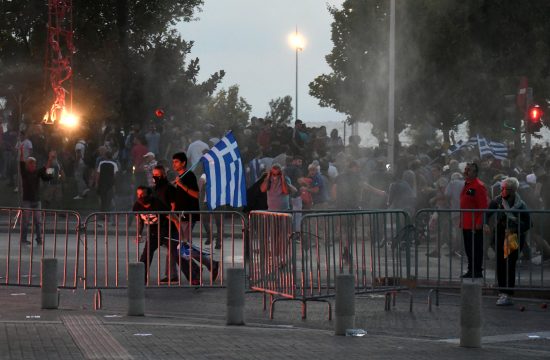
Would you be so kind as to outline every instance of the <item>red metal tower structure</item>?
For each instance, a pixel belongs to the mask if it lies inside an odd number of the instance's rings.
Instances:
[[[49,76],[49,81],[54,94],[54,101],[50,109],[44,116],[44,123],[48,124],[52,124],[61,119],[65,111],[72,112],[72,98],[73,94],[72,87],[72,57],[75,52],[73,40],[74,35],[72,21],[72,0],[48,0],[48,14],[47,43],[45,65],[45,69]]]

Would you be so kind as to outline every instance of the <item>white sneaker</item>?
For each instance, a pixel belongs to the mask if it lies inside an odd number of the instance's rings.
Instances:
[[[509,295],[505,294],[499,294],[499,297],[496,303],[497,306],[508,306],[513,305],[513,303]]]
[[[88,193],[90,190],[91,189],[87,188],[83,191],[82,196],[84,196],[85,197]]]
[[[84,198],[78,195],[74,197],[73,196],[73,200],[79,200]]]

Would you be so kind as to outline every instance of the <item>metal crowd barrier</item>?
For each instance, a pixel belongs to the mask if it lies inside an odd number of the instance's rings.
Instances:
[[[4,240],[0,244],[0,261],[5,265],[0,267],[0,283],[4,285],[40,287],[42,282],[41,275],[41,260],[46,257],[58,259],[58,282],[60,288],[75,289],[78,283],[80,253],[79,252],[80,216],[77,212],[40,209],[12,208],[2,208],[0,212],[0,231]]]
[[[249,262],[249,285],[250,289],[268,294],[290,299],[295,299],[296,293],[296,244],[292,237],[292,215],[288,214],[263,211],[252,211],[249,215],[249,244],[250,249]]]
[[[490,225],[491,233],[483,235],[483,258],[482,268],[483,284],[485,288],[499,290],[513,290],[506,286],[499,286],[497,274],[499,270],[505,272],[505,284],[509,284],[510,276],[515,276],[515,290],[540,291],[550,291],[550,272],[548,260],[550,260],[550,211],[538,210],[458,210],[436,209],[422,209],[415,215],[415,230],[414,245],[412,249],[412,259],[414,263],[414,270],[412,277],[416,279],[417,286],[442,288],[447,287],[452,288],[459,287],[464,280],[461,276],[467,272],[468,263],[461,224],[461,219],[466,213],[477,214],[482,217],[482,221]],[[496,240],[505,236],[493,225],[498,214],[508,214],[521,218],[529,213],[531,221],[528,229],[522,229],[520,223],[517,230],[519,234],[525,232],[524,243],[515,267],[515,275],[511,275],[508,270],[511,265],[509,261],[504,260],[503,253],[503,242]],[[470,251],[475,258],[476,252],[473,245]],[[505,225],[508,226],[511,220],[507,215]],[[493,215],[488,219],[489,213]],[[503,258],[499,261],[499,256]]]
[[[194,212],[126,212],[92,213],[85,219],[84,256],[84,288],[93,289],[125,288],[127,284],[129,263],[143,260],[146,264],[146,272],[145,285],[151,287],[157,286],[178,287],[186,286],[199,287],[224,286],[224,270],[225,266],[244,267],[246,222],[242,214],[234,211],[198,211]],[[142,220],[144,224],[141,228],[138,219]]]
[[[301,232],[292,232],[292,218],[289,213],[252,212],[249,219],[250,231],[251,256],[250,267],[251,289],[268,294],[270,298],[270,315],[272,319],[275,302],[283,300],[297,300],[302,302],[302,317],[307,318],[307,301],[325,301],[329,307],[329,319],[331,315],[330,303],[325,298],[335,296],[335,283],[337,275],[343,273],[353,274],[356,282],[356,293],[396,290],[402,289],[401,278],[409,277],[411,271],[409,233],[413,234],[408,214],[403,211],[352,211],[338,212],[308,213],[301,220]]]

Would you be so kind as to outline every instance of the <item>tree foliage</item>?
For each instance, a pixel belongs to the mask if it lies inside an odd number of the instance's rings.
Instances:
[[[227,90],[222,89],[208,102],[205,119],[209,123],[213,125],[218,129],[228,130],[233,129],[244,128],[248,121],[251,109],[251,105],[247,103],[245,99],[239,95],[239,87],[236,85],[232,85]]]
[[[281,98],[274,99],[270,100],[269,105],[270,110],[266,114],[265,119],[273,122],[273,124],[280,125],[285,125],[290,123],[293,119],[293,114],[292,97],[288,95]]]
[[[468,120],[471,132],[496,134],[506,131],[502,125],[502,111],[504,95],[516,93],[520,76],[527,76],[538,102],[543,103],[549,96],[549,65],[550,3],[543,1],[518,2],[502,0],[416,0],[412,1],[396,1],[396,125],[398,129],[410,124],[414,127],[421,127],[427,124],[443,131],[445,135],[458,124]],[[385,131],[388,92],[389,0],[346,0],[340,9],[330,8],[334,20],[332,27],[333,50],[326,58],[333,72],[318,76],[310,85],[310,93],[319,99],[320,106],[330,107],[349,116],[351,122],[368,120],[373,122],[375,131]]]
[[[181,21],[190,21],[204,0],[139,0],[135,1],[121,0],[115,2],[104,0],[73,0],[73,23],[77,52],[73,58],[74,105],[91,122],[110,120],[121,125],[143,122],[152,118],[155,108],[162,107],[168,116],[172,116],[190,126],[201,123],[204,108],[225,74],[223,70],[212,74],[205,82],[198,82],[197,77],[200,70],[199,60],[188,57],[194,43],[185,41],[174,29],[174,25]],[[47,108],[46,104],[52,100],[52,93],[44,76],[29,76],[43,71],[47,13],[46,2],[39,0],[24,1],[0,2],[0,10],[7,18],[0,26],[0,78],[5,86],[0,92],[5,93],[7,88],[18,89],[26,94],[19,97],[29,98],[25,112],[40,118]],[[12,99],[8,105],[13,108]]]

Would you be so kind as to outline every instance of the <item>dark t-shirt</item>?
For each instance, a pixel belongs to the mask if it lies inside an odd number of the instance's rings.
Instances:
[[[23,192],[22,200],[27,201],[40,201],[39,193],[40,195],[40,179],[46,181],[51,179],[51,176],[47,175],[45,167],[40,168],[33,172],[29,172],[26,167],[26,162],[20,162],[20,166]]]
[[[175,211],[199,211],[199,199],[191,196],[185,191],[180,187],[176,185],[175,190]],[[191,171],[188,171],[181,179],[181,183],[186,187],[190,189],[198,192],[199,188],[195,174]],[[188,220],[185,215],[181,220]]]
[[[166,214],[160,215],[154,212],[168,211],[170,210],[163,202],[158,199],[153,197],[151,200],[151,206],[147,208],[137,201],[134,203],[132,211],[137,212],[152,212],[148,214],[138,214],[139,224],[139,232],[141,233],[143,228],[149,226],[149,236],[156,239],[159,233],[159,224],[160,226],[160,236],[163,238],[168,236],[168,229],[169,221]],[[172,238],[173,237],[177,236],[177,230],[174,226],[171,231]],[[142,234],[147,236],[147,233]]]
[[[115,161],[109,160],[104,160],[99,162],[98,169],[99,174],[98,185],[98,191],[101,193],[105,192],[109,190],[114,186],[115,182],[115,175],[118,171],[118,166]]]
[[[169,208],[171,208],[171,203],[175,201],[175,196],[176,191],[175,187],[170,184],[167,179],[161,179],[161,181],[155,185],[153,190],[156,197],[160,200]]]

